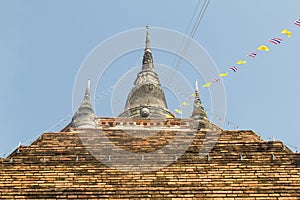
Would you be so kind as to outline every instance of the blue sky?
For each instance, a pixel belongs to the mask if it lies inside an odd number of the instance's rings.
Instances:
[[[73,85],[80,66],[86,57],[97,45],[113,35],[131,29],[144,27],[147,23],[155,27],[167,28],[185,33],[198,1],[176,1],[172,0],[158,1],[122,0],[100,1],[56,0],[50,1],[26,0],[28,1],[2,0],[0,4],[0,65],[1,69],[0,90],[1,99],[0,110],[0,152],[10,153],[18,144],[39,135],[72,112],[72,99]],[[300,108],[299,104],[300,100],[299,90],[300,84],[299,73],[300,27],[295,26],[293,22],[300,17],[300,1],[296,0],[276,1],[267,0],[263,1],[256,0],[248,1],[232,0],[222,1],[212,0],[196,33],[194,39],[204,47],[222,72],[260,45],[270,45],[270,52],[261,53],[257,58],[251,60],[237,72],[224,80],[227,100],[226,108],[227,112],[226,118],[241,129],[251,129],[268,141],[272,136],[290,145],[300,148],[300,134],[298,123]],[[133,63],[138,63],[142,54],[138,52],[125,59],[122,65],[129,66]],[[154,55],[155,62],[170,65],[174,59],[162,59],[164,53],[157,51]],[[203,105],[209,107],[209,97],[207,89],[201,89]],[[275,46],[267,42],[271,37],[282,37],[284,40],[282,44]],[[288,38],[279,33],[284,28],[293,32],[292,37]],[[102,115],[110,115],[105,110]],[[194,78],[189,81],[193,84]]]

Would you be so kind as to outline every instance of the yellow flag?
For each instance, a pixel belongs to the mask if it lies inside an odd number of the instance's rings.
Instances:
[[[190,95],[193,97],[197,96],[193,93],[193,94]]]
[[[201,86],[204,87],[210,87],[211,86],[211,82],[207,82],[209,83],[205,83],[204,85]]]
[[[244,60],[240,60],[235,63],[241,65],[239,64],[244,64],[248,63]]]
[[[175,113],[176,112],[180,114],[182,114],[182,111],[178,109],[175,109]]]
[[[261,45],[263,46],[260,46],[256,49],[264,51],[269,51],[269,48],[267,46]]]
[[[182,104],[184,106],[188,106],[189,104],[187,102],[183,101]]]
[[[224,73],[219,74],[220,77],[225,77],[230,73],[228,72]]]
[[[284,29],[280,32],[286,35],[287,37],[291,37],[292,32],[291,32],[286,29]]]
[[[167,118],[175,118],[173,116],[169,115],[167,115]]]

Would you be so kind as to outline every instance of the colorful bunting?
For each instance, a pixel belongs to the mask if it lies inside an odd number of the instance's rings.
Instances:
[[[245,64],[248,63],[244,60],[240,60],[236,62],[236,64],[241,65],[241,64]]]
[[[202,85],[203,89],[205,87],[210,87],[212,83],[217,83],[222,81],[222,79],[220,78],[216,78],[214,79],[210,80],[212,81],[206,83]],[[276,38],[272,38],[268,41],[276,45],[280,44],[283,40],[280,38],[278,38],[274,37]],[[286,29],[282,29],[281,34],[285,34],[286,36],[290,38],[292,34],[292,32],[291,32]],[[269,49],[267,46],[263,45],[262,45],[258,47],[257,50],[264,51],[269,51]],[[258,52],[250,52],[247,56],[252,58],[256,58],[256,56],[260,53]],[[246,64],[248,62],[245,60],[239,60],[235,63],[238,65]],[[237,72],[238,68],[235,66],[231,66],[231,67],[227,69],[233,72]],[[229,73],[230,72],[225,72],[227,73],[221,73],[220,72],[219,77],[227,77]],[[295,25],[300,26],[300,18],[294,22]],[[191,98],[197,96],[193,93],[188,99],[189,101],[193,101],[192,100]],[[175,112],[181,115],[182,113],[182,111],[178,109],[175,109]],[[188,105],[190,104],[185,101],[183,101],[182,104],[184,106],[190,106]],[[173,116],[169,115],[168,114],[167,118],[173,118]],[[174,112],[173,114],[176,116],[176,115]],[[182,108],[181,106],[180,108]]]
[[[280,44],[282,41],[282,39],[280,38],[273,38],[268,41],[276,45]]]
[[[263,46],[260,46],[256,49],[263,51],[269,51],[269,48],[267,46],[261,45]]]
[[[293,32],[288,31],[287,29],[283,29],[281,32],[281,33],[286,35],[286,36],[290,38],[292,33]]]
[[[201,86],[203,87],[210,87],[212,83],[221,82],[221,78],[216,78],[214,79],[213,79],[209,82]],[[283,39],[275,37],[273,38],[272,38],[268,41],[276,45],[280,44],[283,40]],[[292,32],[287,30],[288,29],[282,29],[281,33],[286,35],[286,36],[290,38],[292,34]],[[257,50],[264,51],[269,51],[269,49],[267,46],[263,45],[262,45],[258,47]],[[256,52],[250,52],[247,56],[252,58],[256,58],[256,56],[260,53]],[[238,65],[246,64],[248,62],[245,60],[239,60],[235,63]],[[235,66],[233,66],[228,69],[229,70],[233,72],[237,72],[238,68]],[[225,72],[227,73],[223,73],[219,74],[219,77],[224,77],[228,76],[229,72]],[[294,22],[295,25],[300,26],[300,18]],[[193,97],[196,95],[192,94]]]

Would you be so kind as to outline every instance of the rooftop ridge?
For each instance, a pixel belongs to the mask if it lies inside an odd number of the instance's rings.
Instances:
[[[211,153],[213,153],[219,145],[226,147],[222,145],[226,145],[230,146],[236,144],[247,144],[253,147],[257,148],[250,151],[264,152],[262,151],[271,152],[274,147],[279,152],[291,153],[294,154],[289,148],[285,146],[283,142],[279,141],[266,141],[261,139],[256,133],[252,131],[246,130],[235,131],[235,132],[227,130],[222,132],[218,141]],[[72,148],[79,147],[84,148],[83,144],[77,132],[92,131],[96,131],[93,129],[81,129],[79,130],[74,130],[70,132],[48,132],[44,133],[38,138],[29,145],[27,146],[21,146],[15,149],[11,154],[6,157],[9,158],[16,156],[22,152],[22,149],[34,147],[35,148],[40,148],[41,150],[47,147],[43,142],[48,141],[47,143],[50,144],[50,147],[58,147],[65,152],[66,149],[61,147],[67,147]],[[110,136],[111,133],[114,138],[116,136],[115,133],[120,134],[127,134],[120,126],[119,129],[110,130],[106,129],[100,131],[105,131],[107,136]],[[205,129],[207,130],[198,131],[195,137],[195,141],[199,140],[198,136],[203,139],[208,132],[216,132],[213,130]],[[163,130],[166,134],[167,132],[174,133],[180,131],[180,129],[173,130],[171,129]],[[65,146],[55,142],[61,141],[60,137],[61,138],[65,138]],[[140,129],[139,132],[148,131],[158,131],[157,133],[162,130],[156,130],[154,129],[150,130],[146,130]],[[238,146],[237,148],[242,150],[244,148],[249,149],[248,147],[244,146]],[[70,143],[66,142],[70,139],[72,139],[74,143],[69,147]],[[234,151],[228,151],[228,153],[234,153]],[[135,134],[134,138],[139,139]],[[182,129],[181,131],[186,131],[186,129]],[[78,138],[75,141],[74,138]],[[58,138],[54,140],[53,138]],[[196,144],[192,144],[192,146]]]

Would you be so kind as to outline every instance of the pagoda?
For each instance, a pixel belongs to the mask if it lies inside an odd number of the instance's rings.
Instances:
[[[150,33],[148,25],[146,31],[146,42],[141,69],[126,100],[124,110],[115,118],[96,116],[91,102],[89,81],[82,101],[69,124],[60,131],[43,133],[33,142],[27,146],[21,145],[5,158],[0,158],[0,199],[7,199],[229,199],[235,200],[250,199],[300,199],[300,154],[293,152],[280,141],[264,141],[257,134],[250,130],[224,130],[210,122],[201,102],[199,89],[196,81],[193,109],[189,118],[177,118],[168,108],[166,98],[154,66],[153,57],[150,45]]]

